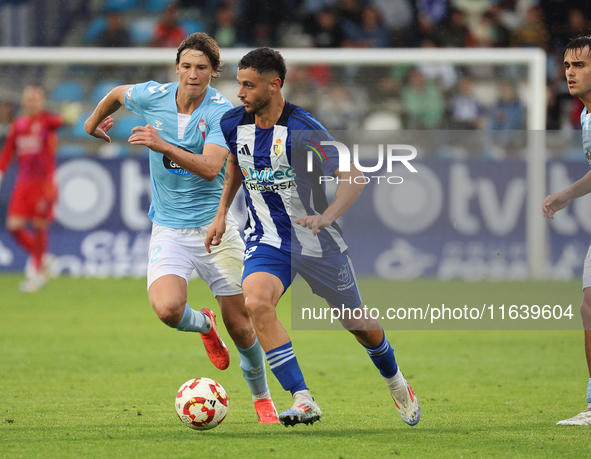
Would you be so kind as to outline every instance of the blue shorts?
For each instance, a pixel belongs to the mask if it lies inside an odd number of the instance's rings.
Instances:
[[[276,276],[282,281],[285,292],[293,281],[296,274],[300,274],[311,288],[313,293],[323,298],[332,305],[339,307],[356,308],[362,305],[361,299],[352,263],[346,252],[332,257],[319,258],[304,256],[295,256],[268,245],[267,244],[247,244],[244,259],[244,269],[242,277],[242,282],[248,275],[258,272],[266,272]]]

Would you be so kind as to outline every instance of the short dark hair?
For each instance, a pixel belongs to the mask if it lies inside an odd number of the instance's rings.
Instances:
[[[591,35],[587,35],[583,36],[580,36],[571,40],[566,46],[564,50],[565,55],[567,51],[572,50],[576,52],[581,51],[586,47],[588,47],[591,53]]]
[[[216,41],[205,33],[201,32],[197,32],[186,37],[180,44],[177,50],[176,64],[179,64],[181,54],[184,50],[189,49],[197,50],[204,53],[215,71],[219,71],[221,65],[219,47]]]
[[[281,87],[283,87],[286,74],[286,65],[283,58],[279,52],[267,47],[263,47],[254,50],[245,55],[239,62],[238,67],[241,70],[251,68],[261,74],[274,72],[281,79]]]

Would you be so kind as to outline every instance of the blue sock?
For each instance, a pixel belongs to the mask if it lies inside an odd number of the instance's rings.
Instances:
[[[264,357],[264,353],[257,338],[255,338],[255,342],[251,347],[244,349],[236,346],[239,352],[241,360],[240,365],[245,379],[253,396],[258,396],[266,393],[269,389],[266,377],[266,370]]]
[[[398,371],[398,366],[395,359],[394,351],[386,337],[385,332],[383,338],[379,345],[372,348],[365,346],[364,347],[374,364],[378,369],[383,377],[388,378],[393,377]]]
[[[587,394],[587,400],[588,404],[591,404],[591,378],[590,378],[588,383]]]
[[[289,391],[293,394],[299,391],[308,389],[305,383],[304,378],[292,348],[292,343],[289,342],[266,353],[266,358],[274,375],[280,383],[284,390]]]
[[[206,333],[210,331],[210,327],[207,322],[206,317],[202,312],[193,310],[187,303],[185,307],[184,313],[180,321],[175,328],[180,331],[186,331],[193,332]]]

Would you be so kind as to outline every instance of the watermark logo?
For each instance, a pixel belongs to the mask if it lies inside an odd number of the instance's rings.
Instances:
[[[309,148],[313,151],[308,150],[308,166],[307,171],[310,172],[312,171],[312,151],[316,154],[322,164],[326,160],[328,163],[328,158],[323,148],[318,144],[310,140],[306,139],[305,142],[308,142],[314,145],[305,144],[305,147]]]
[[[385,161],[387,173],[391,173],[393,169],[393,164],[398,162],[402,164],[412,173],[418,172],[410,162],[417,156],[417,149],[411,145],[401,144],[379,144],[377,153],[378,155],[376,166],[362,166],[359,162],[359,144],[353,144],[353,163],[358,170],[364,173],[374,173],[382,169]],[[339,171],[344,172],[350,172],[351,168],[351,154],[349,148],[341,142],[333,141],[322,141],[318,144],[309,140],[305,140],[305,147],[309,148],[307,159],[307,171],[312,173],[313,169],[314,155],[318,157],[321,163],[328,162],[328,157],[322,146],[332,146],[337,149],[339,157]],[[373,179],[377,179],[379,184],[381,179],[390,184],[401,184],[403,181],[402,177],[384,176],[366,176],[354,178],[356,183],[368,183]],[[320,183],[335,180],[335,177],[329,176],[321,176],[319,179]],[[398,154],[401,151],[408,151],[410,154],[402,155]]]

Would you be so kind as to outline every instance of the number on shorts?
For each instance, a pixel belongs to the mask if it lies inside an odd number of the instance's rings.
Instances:
[[[251,257],[253,253],[257,248],[259,246],[254,246],[246,250],[244,256],[244,260],[245,260]]]

